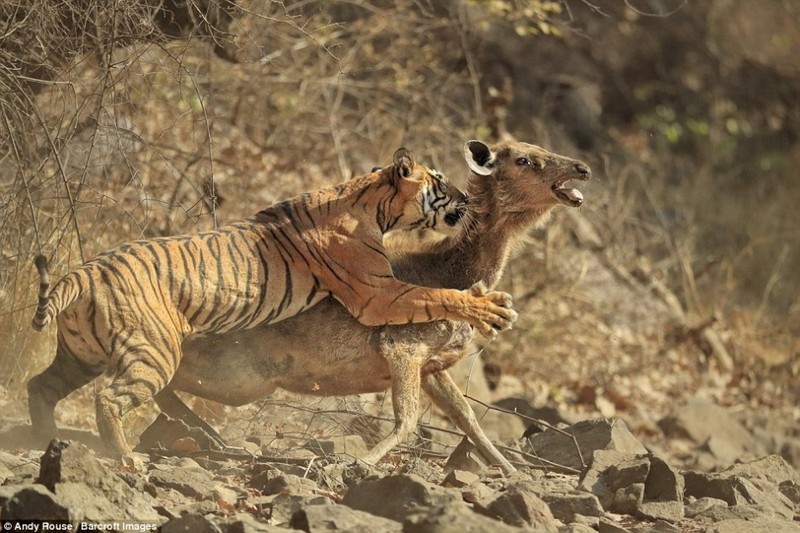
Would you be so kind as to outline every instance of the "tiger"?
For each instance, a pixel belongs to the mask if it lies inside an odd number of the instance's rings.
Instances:
[[[106,372],[112,381],[94,396],[98,431],[109,455],[119,457],[131,451],[121,427],[124,416],[161,391],[171,380],[182,358],[181,342],[190,335],[232,332],[281,321],[311,307],[329,295],[339,301],[360,323],[370,326],[426,322],[442,319],[465,320],[487,336],[509,328],[516,318],[510,294],[498,292],[477,295],[467,290],[437,289],[408,284],[395,278],[381,238],[389,231],[428,229],[447,235],[459,233],[464,226],[467,198],[438,171],[417,163],[408,149],[397,149],[390,165],[331,187],[305,193],[262,210],[249,219],[194,234],[134,241],[100,254],[68,273],[50,288],[47,258],[40,253],[34,260],[40,277],[38,304],[31,326],[40,331],[57,317],[58,331],[55,359],[47,369],[28,382],[28,405],[34,435],[50,439],[56,432],[54,408],[65,395]]]

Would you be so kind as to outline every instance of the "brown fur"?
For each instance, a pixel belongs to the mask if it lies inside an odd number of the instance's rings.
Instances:
[[[28,383],[30,415],[35,431],[48,436],[54,432],[53,408],[63,396],[107,370],[113,377],[112,383],[97,394],[97,421],[100,434],[112,453],[121,454],[129,450],[121,426],[123,416],[163,389],[170,381],[182,357],[181,342],[191,334],[232,332],[286,319],[333,295],[361,325],[404,324],[451,318],[466,320],[487,333],[508,328],[517,315],[510,309],[511,297],[503,292],[478,295],[466,290],[438,289],[409,284],[395,278],[382,245],[382,234],[390,229],[405,230],[431,226],[444,230],[440,216],[458,226],[459,217],[447,219],[448,208],[463,214],[463,193],[444,183],[439,174],[415,162],[410,153],[400,149],[391,166],[333,187],[307,193],[263,210],[251,219],[198,234],[133,242],[103,253],[71,272],[48,290],[46,261],[36,258],[43,284],[33,327],[40,329],[56,316],[59,328],[57,355],[51,366]]]
[[[184,391],[229,405],[244,405],[269,395],[277,388],[313,395],[345,395],[381,391],[392,388],[396,428],[362,459],[375,463],[394,446],[408,438],[415,427],[421,386],[490,461],[500,464],[507,473],[515,470],[484,435],[471,408],[445,369],[466,356],[474,331],[464,322],[439,322],[406,326],[364,327],[354,320],[331,298],[310,310],[285,321],[235,334],[209,335],[188,339],[184,344],[184,359],[169,387],[156,399],[167,414],[204,425],[169,389]],[[589,179],[590,171],[587,165],[522,142],[505,142],[489,148],[473,140],[465,150],[468,163],[475,172],[469,181],[471,227],[464,236],[451,238],[427,251],[406,255],[392,260],[396,276],[422,285],[466,289],[480,281],[490,288],[497,283],[511,254],[535,224],[557,204],[579,205],[578,201],[554,190],[569,179]],[[478,295],[482,290],[478,285],[470,289]]]

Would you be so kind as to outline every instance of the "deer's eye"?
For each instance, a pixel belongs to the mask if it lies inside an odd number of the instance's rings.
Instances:
[[[516,164],[520,166],[530,166],[531,164],[531,160],[525,157],[520,157],[516,159]]]

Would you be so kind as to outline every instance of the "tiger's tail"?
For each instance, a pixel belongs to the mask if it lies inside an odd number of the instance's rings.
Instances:
[[[51,321],[52,315],[50,311],[48,262],[46,257],[42,254],[37,254],[34,260],[34,262],[40,278],[38,297],[38,303],[35,315],[32,321],[32,326],[35,330],[40,331]]]
[[[62,283],[52,291],[50,289],[50,283],[47,258],[42,254],[37,254],[34,260],[34,262],[40,278],[38,297],[38,302],[35,314],[32,320],[32,326],[34,330],[41,331],[56,316],[66,307],[80,296],[80,290],[76,290],[70,291],[65,295],[63,290],[57,290],[62,287]],[[59,296],[65,301],[57,302]]]

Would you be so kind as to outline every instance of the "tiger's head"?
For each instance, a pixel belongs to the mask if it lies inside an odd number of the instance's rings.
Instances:
[[[395,152],[392,165],[376,171],[388,177],[389,182],[396,195],[392,200],[399,200],[404,206],[401,213],[396,214],[390,228],[395,231],[432,230],[444,236],[458,236],[465,227],[465,216],[467,212],[467,196],[459,189],[449,182],[441,172],[417,163],[411,153],[403,147]]]

